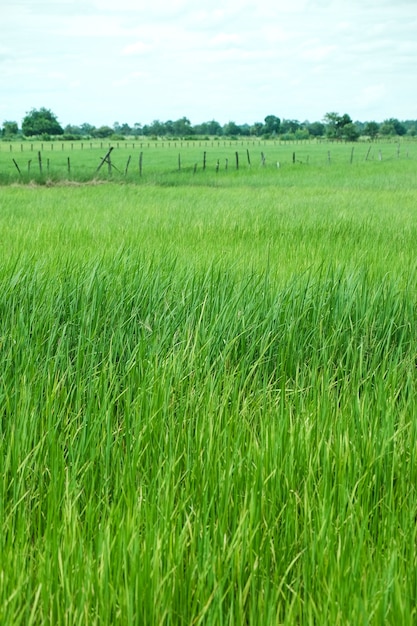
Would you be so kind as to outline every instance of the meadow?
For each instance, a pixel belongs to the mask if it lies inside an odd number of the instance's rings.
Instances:
[[[413,625],[417,619],[417,496],[416,345],[417,143],[358,146],[339,145],[277,145],[136,145],[131,170],[89,176],[106,151],[98,147],[71,153],[71,178],[65,174],[67,154],[62,150],[62,168],[35,177],[33,171],[18,175],[7,146],[0,149],[0,490],[0,623],[18,625],[71,624],[216,625]],[[114,149],[114,164],[124,163],[129,148]],[[26,163],[28,154],[13,145],[15,161]],[[138,151],[143,151],[143,174],[138,174]],[[238,170],[233,160],[236,149],[242,153]],[[207,152],[206,170],[202,166],[202,148]]]

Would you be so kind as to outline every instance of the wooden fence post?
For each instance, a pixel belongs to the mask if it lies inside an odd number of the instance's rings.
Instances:
[[[110,147],[108,151],[104,157],[103,157],[101,162],[98,167],[96,171],[96,173],[100,170],[104,163],[107,162],[109,166],[109,171],[111,171],[111,164],[110,155],[113,149],[113,147]]]
[[[20,176],[21,176],[21,171],[17,163],[14,158],[12,159],[15,166]]]
[[[38,158],[40,174],[42,175],[42,160],[41,151],[38,151]]]

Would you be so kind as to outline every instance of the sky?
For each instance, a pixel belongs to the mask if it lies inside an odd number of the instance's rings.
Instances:
[[[0,0],[0,125],[6,120],[21,122],[26,113],[34,108],[45,107],[52,110],[62,125],[89,123],[96,126],[129,123],[149,124],[154,120],[167,121],[187,117],[193,125],[213,119],[223,124],[233,120],[236,124],[263,122],[267,115],[302,121],[321,121],[327,112],[348,113],[353,120],[380,122],[391,117],[417,120],[417,0],[210,0],[38,0]]]

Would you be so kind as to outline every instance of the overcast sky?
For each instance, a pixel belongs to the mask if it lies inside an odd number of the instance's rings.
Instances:
[[[147,124],[156,119],[164,121],[188,117],[193,124],[214,119],[223,124],[232,120],[239,124],[261,121],[270,114],[289,119],[321,121],[326,112],[348,113],[354,120],[417,119],[417,0],[148,0],[0,0],[0,124],[5,120],[21,121],[27,111],[44,106],[53,111],[62,125],[88,122],[97,126],[119,122]]]

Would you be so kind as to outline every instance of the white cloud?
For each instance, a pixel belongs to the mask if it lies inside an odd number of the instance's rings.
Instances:
[[[141,55],[147,53],[152,50],[152,46],[142,41],[137,41],[124,47],[121,52],[122,56],[132,56]]]
[[[306,43],[303,50],[299,56],[309,62],[315,63],[323,61],[334,54],[337,49],[337,45],[323,45],[317,40],[312,40]]]
[[[151,3],[140,0],[23,0],[2,0],[2,39],[0,50],[0,76],[8,83],[0,104],[0,117],[16,119],[33,106],[55,107],[59,119],[66,123],[111,123],[113,119],[146,123],[157,117],[163,120],[187,115],[194,123],[216,117],[222,122],[231,119],[249,123],[270,113],[298,119],[321,119],[327,110],[344,110],[354,118],[416,117],[415,106],[417,91],[413,81],[417,51],[417,4],[408,0],[350,0],[264,0],[261,4],[248,0],[155,0]]]

